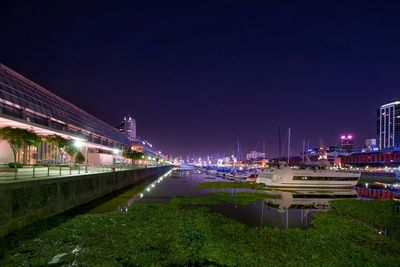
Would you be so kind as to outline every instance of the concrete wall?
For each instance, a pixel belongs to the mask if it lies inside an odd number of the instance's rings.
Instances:
[[[49,179],[41,179],[25,181],[18,181],[11,183],[4,183],[0,184],[0,236],[6,235],[17,229],[21,228],[34,222],[63,212],[104,196],[128,186],[132,185],[151,176],[161,174],[169,170],[171,167],[156,167],[152,168],[83,175]]]

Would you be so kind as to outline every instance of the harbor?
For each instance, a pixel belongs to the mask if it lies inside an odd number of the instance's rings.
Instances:
[[[400,77],[398,72],[400,59],[399,16],[400,2],[274,1],[159,1],[36,1],[0,1],[0,31],[2,38],[0,45],[0,267],[218,267],[398,267],[400,263]]]
[[[362,186],[351,189],[331,189],[301,188],[286,190],[272,189],[253,182],[235,181],[221,177],[210,179],[208,173],[197,170],[183,170],[175,169],[164,174],[151,177],[132,187],[68,214],[52,217],[38,224],[31,225],[3,240],[11,245],[4,252],[3,264],[22,263],[22,266],[33,264],[47,264],[52,261],[65,265],[80,260],[96,266],[118,265],[121,261],[146,265],[150,262],[147,250],[143,250],[143,245],[153,247],[151,261],[162,260],[170,265],[184,262],[204,264],[204,256],[193,256],[206,253],[206,257],[215,263],[222,264],[234,263],[239,265],[278,264],[283,256],[289,264],[299,263],[291,256],[285,256],[302,242],[304,247],[297,253],[301,257],[313,257],[311,262],[317,264],[326,260],[335,261],[337,256],[326,256],[327,248],[315,251],[315,246],[320,247],[329,242],[331,252],[346,249],[349,245],[355,247],[358,242],[365,242],[364,248],[358,252],[370,262],[378,263],[383,261],[393,263],[397,261],[395,241],[399,233],[398,222],[400,209],[389,195],[378,194],[366,196],[366,190],[373,190]],[[347,264],[352,261],[352,254],[346,253],[341,256],[340,262]],[[239,257],[242,248],[252,255],[247,258]],[[367,242],[371,238],[380,239],[379,246]],[[137,255],[132,259],[128,251],[135,248]],[[179,236],[179,239],[171,238],[171,234]],[[181,246],[178,254],[174,246]],[[267,253],[262,249],[266,247],[270,247]],[[72,236],[79,235],[79,240]],[[381,246],[387,247],[384,251]]]

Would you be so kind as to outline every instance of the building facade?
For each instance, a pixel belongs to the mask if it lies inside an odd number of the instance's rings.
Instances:
[[[266,155],[265,154],[265,153],[254,151],[250,151],[250,152],[246,154],[246,158],[247,160],[251,160],[264,159]]]
[[[5,66],[0,63],[0,128],[7,127],[21,128],[30,130],[42,137],[42,141],[38,148],[32,148],[28,151],[20,151],[21,155],[20,160],[27,164],[46,162],[53,158],[51,154],[53,150],[44,140],[45,136],[56,134],[68,139],[72,139],[83,143],[81,150],[86,157],[87,163],[91,164],[106,163],[114,163],[122,159],[117,152],[130,147],[130,142],[128,138],[118,130],[74,105]],[[0,163],[8,163],[12,157],[11,151],[7,143],[0,141],[0,148],[1,152]]]
[[[363,147],[362,152],[365,152],[378,151],[377,142],[375,138],[369,138],[371,139],[367,139],[365,140],[364,149]]]
[[[129,115],[126,115],[120,125],[117,127],[117,131],[118,130],[126,135],[130,141],[134,141],[137,139],[136,130],[136,120]]]
[[[349,152],[353,150],[354,145],[353,140],[353,136],[349,134],[345,134],[347,135],[341,135],[341,149]]]
[[[379,147],[379,149],[386,149],[391,148],[400,147],[400,101],[395,101],[390,103],[385,104],[380,107],[377,112],[377,132]]]
[[[390,151],[386,152],[380,151],[375,152],[357,153],[350,154],[352,155],[345,156],[341,158],[341,162],[342,166],[398,166],[400,163],[400,151]]]

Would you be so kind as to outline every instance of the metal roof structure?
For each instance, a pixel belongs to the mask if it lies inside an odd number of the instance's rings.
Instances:
[[[41,125],[63,131],[73,136],[83,137],[89,141],[97,143],[102,143],[107,139],[107,144],[115,142],[127,146],[131,145],[128,138],[122,133],[113,127],[83,110],[19,74],[0,63],[0,113]]]

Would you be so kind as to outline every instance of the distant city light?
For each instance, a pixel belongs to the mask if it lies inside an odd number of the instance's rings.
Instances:
[[[342,140],[347,139],[352,139],[353,137],[354,136],[350,135],[345,136],[347,135],[342,135],[341,138]]]

